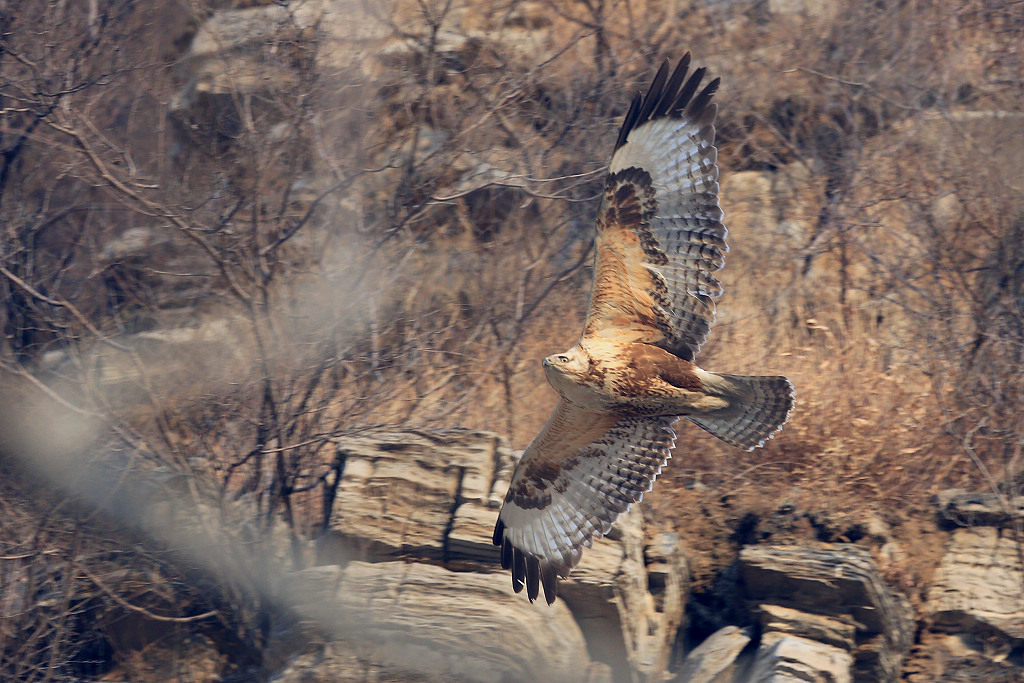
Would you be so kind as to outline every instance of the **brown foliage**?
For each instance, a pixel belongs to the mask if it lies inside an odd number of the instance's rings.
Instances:
[[[1019,486],[1024,429],[1019,412],[1024,264],[1020,174],[1022,77],[1019,11],[1008,1],[805,4],[818,12],[771,14],[766,4],[585,1],[569,3],[376,3],[367,22],[381,39],[374,56],[341,53],[287,7],[250,54],[240,48],[221,61],[194,54],[171,68],[210,13],[116,3],[90,14],[90,3],[48,3],[6,19],[0,70],[3,113],[0,178],[0,373],[71,412],[94,425],[102,444],[140,455],[143,466],[197,482],[187,500],[238,503],[257,521],[245,547],[269,546],[283,519],[294,565],[306,562],[303,542],[320,529],[336,471],[331,438],[376,423],[442,427],[457,424],[501,431],[524,447],[554,404],[537,361],[576,338],[586,302],[592,213],[619,116],[662,58],[689,50],[721,78],[719,140],[726,221],[732,231],[720,319],[702,356],[702,365],[718,371],[789,374],[797,387],[798,407],[787,429],[763,450],[741,456],[684,424],[679,452],[658,495],[659,505],[699,484],[708,499],[746,493],[769,509],[782,504],[853,515],[885,504],[918,504],[941,486],[984,485],[1007,494]],[[153,580],[144,600],[117,571],[107,535],[75,536],[88,514],[65,515],[29,499],[48,495],[36,490],[7,498],[0,573],[45,574],[46,589],[1,606],[37,635],[23,642],[0,628],[3,674],[37,681],[74,671],[89,644],[80,631],[34,631],[81,616],[67,595],[99,611],[165,605]],[[257,651],[261,629],[240,587],[211,606]],[[50,556],[72,543],[103,559],[53,569]],[[130,556],[161,577],[180,576],[195,558],[156,563]],[[273,80],[255,89],[248,54]],[[118,576],[100,587],[89,576]]]

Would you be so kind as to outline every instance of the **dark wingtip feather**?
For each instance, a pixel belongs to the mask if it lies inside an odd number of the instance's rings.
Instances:
[[[706,71],[705,67],[698,68],[686,79],[691,60],[690,53],[686,53],[680,60],[670,76],[668,75],[670,64],[667,60],[663,62],[646,93],[642,95],[638,93],[634,98],[621,126],[615,146],[616,150],[626,144],[630,133],[647,122],[667,117],[673,118],[692,117],[702,125],[713,122],[717,108],[709,107],[709,102],[719,85],[720,79],[716,78],[694,98]]]
[[[539,597],[542,588],[545,599],[548,605],[554,604],[556,598],[558,576],[568,576],[571,566],[560,563],[544,562],[515,548],[505,533],[505,524],[499,519],[495,526],[493,542],[501,547],[500,555],[502,569],[511,570],[512,586],[515,593],[520,593],[525,586],[531,604]]]
[[[626,143],[629,132],[636,126],[637,118],[642,101],[642,94],[637,91],[633,99],[622,124],[615,147],[617,149]]]
[[[509,540],[505,539],[502,545],[501,560],[501,565],[503,569],[507,570],[511,569],[513,562],[513,548]]]
[[[543,587],[546,602],[549,606],[554,603],[557,595],[557,580],[558,572],[556,567],[552,564],[547,564],[542,568],[541,575],[541,580]]]
[[[526,578],[527,594],[531,603],[535,601],[539,594],[540,577],[541,571],[540,564],[537,558],[531,555],[526,558]]]
[[[720,78],[715,78],[695,97],[686,110],[685,115],[702,125],[704,125],[712,122],[717,111],[717,107],[711,107],[710,102],[712,97],[719,88],[721,80]],[[709,121],[703,120],[709,112],[712,114]]]
[[[679,118],[683,116],[684,110],[697,90],[706,72],[706,67],[701,67],[696,69],[680,90],[676,97],[672,107],[668,112],[668,116]]]
[[[666,58],[662,63],[650,85],[641,105],[640,111],[637,115],[637,126],[642,124],[651,118],[652,113],[656,111],[661,102],[665,83],[668,79],[669,63]]]
[[[691,59],[688,51],[679,62],[671,77],[664,88],[665,93],[669,94],[677,92],[686,77]],[[653,113],[651,118],[656,119],[664,117],[668,112],[673,103],[671,97],[664,97],[659,104]]]
[[[513,589],[515,593],[520,593],[525,585],[526,572],[526,559],[523,553],[517,548],[513,548],[512,583]]]

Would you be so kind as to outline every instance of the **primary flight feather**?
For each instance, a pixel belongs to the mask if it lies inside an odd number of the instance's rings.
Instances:
[[[710,100],[720,84],[716,78],[701,89],[705,68],[690,72],[688,53],[669,74],[669,62],[663,63],[645,96],[636,95],[623,123],[612,155],[596,226],[594,280],[584,331],[571,350],[544,359],[545,375],[561,399],[547,423],[525,452],[515,471],[494,530],[493,543],[501,548],[502,567],[512,570],[512,585],[517,594],[525,587],[532,603],[542,590],[549,605],[556,598],[558,577],[566,577],[595,539],[607,534],[617,518],[649,491],[676,442],[673,424],[682,416],[730,444],[748,450],[761,445],[784,425],[794,404],[793,386],[785,376],[751,377],[707,372],[693,364],[715,318],[715,300],[723,291],[714,273],[723,266],[727,232],[718,200],[719,185],[714,123],[718,107]]]

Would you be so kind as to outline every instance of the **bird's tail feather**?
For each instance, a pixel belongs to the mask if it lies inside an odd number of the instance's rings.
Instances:
[[[794,390],[790,380],[781,376],[757,377],[709,373],[716,381],[717,386],[730,401],[729,407],[716,412],[697,416],[687,416],[691,421],[720,439],[745,450],[750,450],[761,445],[778,431],[787,420],[795,402]]]

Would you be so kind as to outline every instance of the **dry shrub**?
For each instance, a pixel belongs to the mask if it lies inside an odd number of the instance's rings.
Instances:
[[[969,109],[1018,108],[1022,72],[1019,58],[1005,51],[1014,28],[1005,3],[906,5],[875,4],[837,8],[829,17],[793,17],[749,31],[760,19],[747,15],[726,28],[725,44],[746,47],[723,59],[722,128],[723,201],[733,249],[722,277],[727,289],[703,365],[718,370],[787,373],[797,386],[798,405],[791,422],[765,450],[738,456],[701,435],[698,448],[680,447],[687,474],[721,490],[752,485],[770,499],[790,499],[796,489],[808,505],[870,509],[890,500],[921,501],[945,485],[989,486],[1012,477],[1019,464],[1018,295],[1014,293],[1019,256],[1019,210],[1011,177],[1019,173],[1020,136],[1014,115],[958,114]],[[817,31],[792,31],[794,24],[817,26]]]
[[[920,502],[942,486],[984,484],[978,464],[1011,471],[1016,451],[1012,408],[1019,382],[1012,370],[1016,310],[1007,303],[997,315],[986,301],[1006,299],[1001,282],[1015,277],[1012,207],[1000,205],[990,180],[974,166],[923,156],[909,131],[928,128],[933,117],[969,108],[1014,108],[1019,92],[1020,61],[1008,49],[1017,30],[1005,3],[946,3],[921,6],[903,3],[844,4],[815,15],[771,15],[729,7],[677,9],[686,21],[641,21],[640,16],[592,2],[551,9],[549,16],[559,36],[605,12],[604,33],[538,72],[514,72],[503,81],[535,96],[505,101],[498,110],[483,97],[480,112],[500,111],[500,136],[484,125],[460,142],[483,142],[488,154],[528,139],[558,147],[532,159],[522,155],[520,168],[588,169],[606,160],[609,146],[593,143],[597,131],[614,132],[607,122],[622,94],[644,85],[656,61],[636,57],[658,45],[658,57],[689,49],[723,79],[719,140],[724,206],[732,237],[719,320],[702,355],[703,366],[719,371],[788,374],[797,386],[798,404],[791,423],[766,449],[741,455],[682,424],[682,443],[670,479],[720,487],[752,486],[772,500],[799,488],[810,505],[870,508],[890,499]],[[553,259],[587,243],[595,204],[530,200],[495,221],[479,211],[459,209],[428,232],[427,267],[412,271],[408,294],[395,310],[396,320],[434,315],[455,336],[429,366],[415,366],[424,376],[453,377],[428,403],[440,411],[409,412],[412,421],[454,420],[483,429],[500,425],[523,447],[542,424],[552,400],[536,361],[572,342],[579,329],[589,277],[586,271],[547,291],[545,285],[566,261]],[[949,211],[952,191],[971,224],[988,226],[969,250],[956,249],[965,226],[956,221],[935,228],[936,210]],[[428,121],[458,128],[460,119],[444,107]],[[590,182],[564,196],[584,200],[597,186]],[[931,129],[920,134],[941,148],[949,136]],[[524,301],[539,302],[530,319],[518,317]],[[578,60],[588,64],[593,74],[563,71]],[[965,352],[981,333],[983,356]],[[596,96],[613,108],[578,106]],[[568,107],[572,129],[557,125]],[[659,6],[645,17],[664,17]],[[542,272],[521,279],[525,268]],[[459,77],[479,80],[486,71]],[[638,35],[654,41],[640,47]]]
[[[346,71],[317,80],[300,68],[290,90],[270,93],[248,128],[203,134],[203,107],[169,121],[167,105],[178,84],[158,62],[170,48],[160,43],[136,71],[83,71],[80,90],[58,96],[63,118],[50,118],[49,85],[17,59],[4,59],[5,95],[26,110],[10,121],[1,209],[2,371],[31,378],[47,351],[60,351],[79,389],[68,398],[122,437],[122,445],[252,511],[266,532],[283,516],[295,548],[324,522],[318,504],[330,478],[333,438],[370,425],[445,427],[458,424],[504,432],[522,448],[542,425],[554,400],[538,360],[571,345],[580,330],[589,286],[589,251],[601,173],[631,93],[646,86],[660,59],[686,52],[721,77],[719,143],[726,222],[732,232],[719,319],[700,361],[712,371],[791,376],[799,399],[791,423],[765,448],[745,455],[682,422],[678,452],[655,499],[681,527],[697,518],[721,538],[740,524],[707,502],[742,494],[765,511],[784,506],[857,514],[921,501],[941,486],[1013,484],[1021,466],[1022,214],[1013,166],[1023,143],[1006,135],[1021,100],[1020,17],[1010,1],[837,3],[818,14],[770,14],[771,3],[569,3],[429,3],[383,7],[379,18],[396,45],[353,83]],[[93,348],[132,348],[125,335],[195,320],[230,319],[238,335],[230,380],[140,381],[143,398],[130,407],[92,374]],[[183,275],[160,260],[104,265],[104,245],[136,225],[175,233],[196,260]],[[111,16],[106,41],[139,25],[160,25],[122,3],[128,21]],[[317,49],[286,34],[279,68],[295,50]],[[227,110],[247,98],[227,91],[210,106]],[[17,545],[34,543],[15,524],[0,531]],[[66,78],[59,53],[43,80]],[[969,118],[971,109],[1011,112],[1009,117]],[[42,512],[20,507],[11,519],[37,518]],[[525,27],[546,27],[542,40],[522,34]],[[146,95],[118,100],[144,81]],[[49,124],[75,125],[71,138]],[[183,295],[181,281],[202,282]]]

